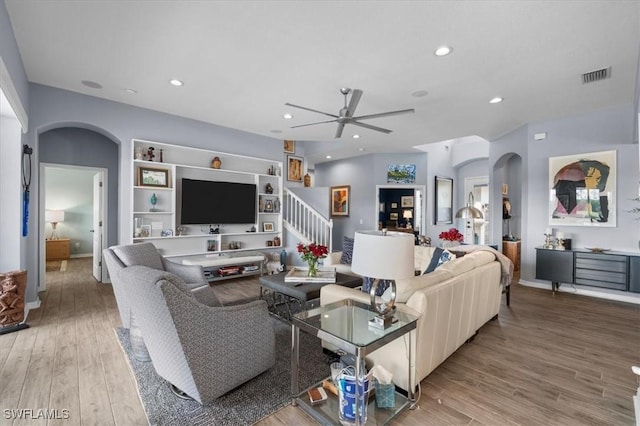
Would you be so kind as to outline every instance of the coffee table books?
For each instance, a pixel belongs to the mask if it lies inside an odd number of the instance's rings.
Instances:
[[[287,274],[284,280],[285,282],[308,283],[336,283],[336,273],[335,268],[318,268],[316,277],[308,277],[308,268],[298,267],[293,267]]]

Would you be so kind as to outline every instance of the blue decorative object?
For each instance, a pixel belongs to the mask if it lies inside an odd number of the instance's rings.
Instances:
[[[287,253],[285,249],[283,249],[280,253],[280,263],[282,267],[282,271],[286,271],[286,267]]]
[[[343,245],[342,254],[340,259],[340,263],[345,264],[351,264],[352,262],[354,239],[349,237],[345,236],[343,238]]]
[[[150,212],[157,212],[156,205],[158,201],[158,199],[155,193],[153,193],[150,199],[150,202],[152,207],[150,208]]]

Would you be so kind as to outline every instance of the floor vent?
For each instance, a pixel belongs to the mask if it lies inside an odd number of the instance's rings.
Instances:
[[[611,74],[611,67],[605,68],[586,73],[582,74],[582,80],[583,84],[591,83],[609,78],[610,78]]]

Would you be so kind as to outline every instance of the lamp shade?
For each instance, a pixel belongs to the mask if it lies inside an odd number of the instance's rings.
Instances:
[[[457,211],[455,217],[465,219],[483,219],[483,214],[480,210],[473,206],[474,200],[473,193],[469,192],[468,201],[466,206],[462,208]]]
[[[46,210],[45,213],[45,221],[53,223],[63,222],[64,221],[65,213],[63,210]]]
[[[397,232],[388,232],[384,234],[380,231],[359,231],[355,233],[352,263],[352,272],[367,277],[392,280],[409,278],[414,276],[414,236],[410,234]]]
[[[403,213],[403,218],[406,219],[411,219],[412,217],[412,211],[410,210],[405,210]]]

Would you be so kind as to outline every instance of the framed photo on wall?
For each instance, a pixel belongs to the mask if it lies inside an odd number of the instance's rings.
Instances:
[[[414,207],[414,197],[412,196],[401,196],[401,207],[405,208],[409,208]]]
[[[284,140],[283,145],[283,149],[285,153],[295,154],[295,141],[293,140]]]
[[[342,186],[334,186],[330,188],[330,217],[348,217],[350,208],[350,185],[344,185]]]
[[[449,224],[453,223],[453,180],[454,179],[436,176],[435,179],[435,185],[434,224],[438,225],[441,224]]]
[[[616,150],[555,157],[549,157],[549,204],[548,209],[549,225],[566,226],[616,227],[616,196],[617,190],[616,173]]]
[[[295,156],[289,155],[287,157],[287,180],[294,182],[303,182],[303,158]]]

